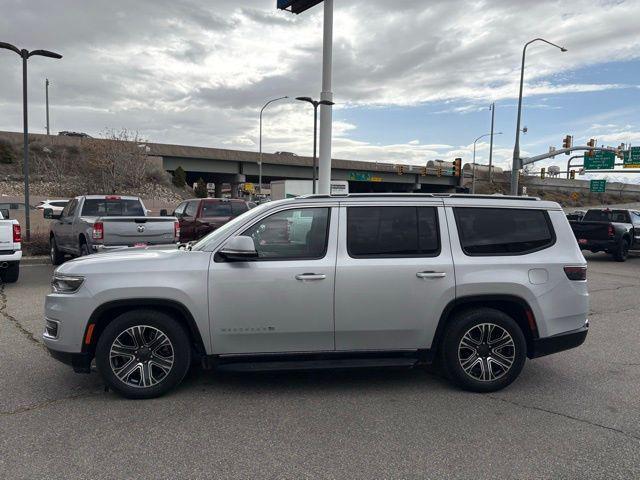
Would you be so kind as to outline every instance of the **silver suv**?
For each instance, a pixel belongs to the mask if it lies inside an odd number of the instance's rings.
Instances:
[[[392,194],[384,195],[309,196],[264,204],[230,221],[187,250],[132,249],[74,260],[57,268],[52,281],[53,292],[46,297],[44,341],[53,357],[72,365],[77,372],[89,372],[93,358],[107,385],[124,396],[136,398],[156,397],[179,384],[192,363],[237,371],[297,368],[415,366],[437,362],[450,379],[462,388],[482,392],[499,390],[516,380],[526,360],[581,345],[587,335],[588,298],[585,261],[563,212],[558,204],[535,199],[487,196]]]

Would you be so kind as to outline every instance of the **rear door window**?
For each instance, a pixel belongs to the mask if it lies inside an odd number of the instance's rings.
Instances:
[[[198,207],[198,205],[199,201],[192,201],[187,204],[184,215],[187,217],[195,217]]]
[[[456,207],[454,212],[462,248],[465,254],[472,256],[505,255],[518,255],[534,252],[549,247],[555,243],[555,237],[552,226],[546,211],[509,208],[470,208]]]
[[[398,206],[369,206],[365,207],[347,207],[347,247],[349,255],[353,258],[394,257],[413,257],[436,256],[440,253],[440,238],[439,233],[436,207]]]

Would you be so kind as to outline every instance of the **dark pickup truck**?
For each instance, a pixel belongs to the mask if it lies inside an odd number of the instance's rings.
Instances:
[[[203,199],[193,199],[187,200],[180,204],[172,214],[178,219],[180,227],[180,242],[188,242],[198,240],[226,223],[232,219],[244,213],[254,206],[252,203],[239,199],[213,198],[207,198]]]
[[[581,249],[596,252],[603,251],[612,255],[616,261],[625,262],[630,250],[640,250],[640,211],[620,209],[589,209],[581,221],[569,221]]]

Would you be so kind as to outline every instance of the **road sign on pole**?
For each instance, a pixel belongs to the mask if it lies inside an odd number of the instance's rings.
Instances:
[[[631,147],[628,151],[624,152],[623,163],[623,168],[640,168],[640,147]]]
[[[603,180],[591,180],[590,183],[590,192],[597,193],[604,193],[606,190],[606,180],[602,179]]]
[[[589,153],[591,152],[585,152],[584,157],[584,166],[585,170],[607,170],[614,169],[615,163],[615,152],[612,151],[596,150],[590,156]]]

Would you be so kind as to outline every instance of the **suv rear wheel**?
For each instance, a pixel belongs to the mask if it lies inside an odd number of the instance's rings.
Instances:
[[[501,311],[489,308],[468,310],[457,315],[448,327],[445,333],[442,346],[443,367],[451,380],[464,389],[479,392],[489,392],[501,389],[509,385],[517,378],[523,367],[526,359],[526,341],[520,327],[512,318]]]
[[[137,310],[124,313],[108,324],[98,340],[96,351],[96,365],[107,385],[118,393],[128,398],[152,398],[160,396],[178,385],[186,375],[191,362],[191,347],[187,333],[173,318],[163,313],[151,310]]]

